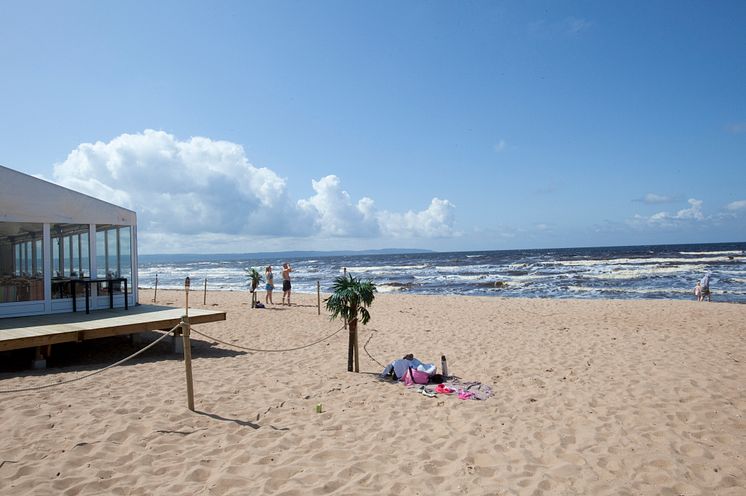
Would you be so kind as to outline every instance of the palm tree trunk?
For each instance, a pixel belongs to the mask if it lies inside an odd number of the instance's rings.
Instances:
[[[357,322],[358,324],[357,317],[354,321],[353,339],[354,359],[354,371],[359,374],[359,354],[358,335]]]
[[[349,334],[348,343],[348,371],[352,372],[353,370],[354,341],[353,335],[354,331],[354,326],[356,326],[356,320],[349,320],[348,323]]]

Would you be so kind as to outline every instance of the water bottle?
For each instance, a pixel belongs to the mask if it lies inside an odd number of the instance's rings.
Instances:
[[[444,378],[448,378],[448,372],[446,356],[442,354],[441,359],[441,364],[442,374]]]

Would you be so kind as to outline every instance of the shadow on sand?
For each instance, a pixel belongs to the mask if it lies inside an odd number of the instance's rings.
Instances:
[[[116,362],[140,350],[163,335],[158,331],[139,333],[144,342],[134,342],[128,335],[116,336],[85,341],[54,344],[51,355],[47,360],[47,369],[35,370],[30,368],[36,350],[31,348],[0,352],[0,380],[9,377],[41,376],[61,372],[91,372]],[[182,360],[183,354],[173,352],[173,337],[167,337],[161,342],[120,366],[126,366],[168,360]],[[218,347],[216,343],[192,337],[192,358],[220,358],[246,355],[245,351],[232,350]]]

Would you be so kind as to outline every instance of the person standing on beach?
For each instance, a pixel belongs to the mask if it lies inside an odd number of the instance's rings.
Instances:
[[[287,262],[283,264],[282,276],[283,282],[283,304],[285,304],[285,299],[287,296],[287,305],[290,306],[291,285],[290,272],[293,270]]]
[[[265,273],[266,285],[265,287],[266,291],[265,300],[265,304],[273,304],[272,297],[273,287],[274,289],[272,267],[271,265],[266,267]]]
[[[695,286],[694,293],[698,302],[700,302],[704,299],[702,297],[702,293],[701,282],[699,281],[698,280]]]
[[[702,297],[701,302],[706,298],[709,303],[711,300],[711,294],[709,284],[710,273],[706,273],[700,282],[701,286]]]

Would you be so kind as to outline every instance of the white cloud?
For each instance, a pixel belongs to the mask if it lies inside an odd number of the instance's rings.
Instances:
[[[109,142],[83,143],[70,153],[65,161],[54,166],[55,180],[65,186],[138,211],[140,227],[147,231],[180,233],[219,232],[235,234],[250,231],[260,233],[270,233],[275,227],[263,212],[269,209],[280,207],[287,202],[285,194],[285,181],[269,169],[256,167],[247,162],[242,146],[229,142],[197,137],[182,142],[164,131],[147,130],[140,134],[123,134]]]
[[[677,219],[687,219],[704,220],[704,214],[702,213],[702,209],[703,201],[694,199],[689,199],[688,202],[690,206],[689,208],[679,210],[676,214],[674,218]]]
[[[665,227],[670,228],[680,226],[686,223],[699,222],[707,220],[702,210],[703,201],[695,199],[688,199],[689,208],[681,209],[674,213],[663,211],[654,214],[648,217],[640,215],[636,215],[627,223],[633,226],[638,227],[648,226],[653,227]]]
[[[207,245],[212,241],[218,244],[214,251],[235,250],[255,240],[264,240],[254,250],[271,245],[279,238],[307,239],[312,244],[314,240],[344,237],[373,237],[383,235],[393,238],[431,237],[453,235],[454,207],[448,201],[435,198],[425,211],[400,213],[378,212],[372,198],[364,197],[355,202],[343,188],[338,177],[329,175],[311,183],[315,194],[295,202],[288,197],[285,179],[266,167],[257,167],[249,163],[241,146],[231,142],[195,137],[182,141],[163,131],[147,130],[137,134],[123,134],[108,142],[83,143],[70,153],[64,162],[54,165],[54,178],[59,184],[136,211],[142,240],[153,245],[147,248],[152,252],[169,245],[168,236],[187,235]]]
[[[660,204],[669,203],[673,202],[673,198],[669,196],[664,195],[660,195],[653,193],[647,193],[642,199],[641,201],[647,204]]]
[[[308,199],[298,200],[298,207],[312,218],[314,218],[317,231],[322,235],[335,236],[375,236],[379,231],[375,218],[374,203],[372,199],[366,197],[360,200],[357,205],[353,204],[350,195],[342,189],[339,178],[333,174],[312,182],[312,186],[316,194]]]
[[[731,211],[735,211],[746,210],[746,200],[739,200],[729,203],[726,207],[727,209]]]
[[[379,224],[383,233],[393,237],[447,237],[459,235],[454,231],[455,207],[450,201],[433,198],[429,207],[425,210],[418,212],[409,211],[405,213],[380,212],[379,217]]]
[[[495,151],[499,153],[505,150],[507,146],[506,140],[500,139],[494,146]]]

